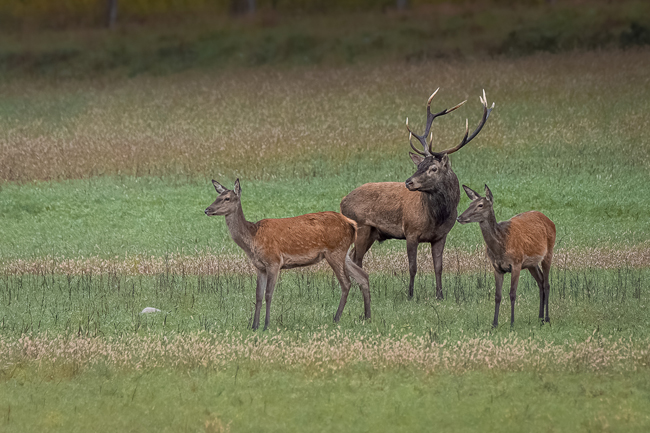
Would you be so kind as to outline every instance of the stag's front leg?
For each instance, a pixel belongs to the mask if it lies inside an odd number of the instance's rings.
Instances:
[[[499,309],[502,297],[502,287],[504,278],[504,274],[499,271],[495,270],[494,272],[495,278],[495,309],[494,318],[492,326],[496,329],[498,326]]]
[[[409,270],[410,278],[408,296],[409,299],[412,299],[414,295],[414,282],[417,271],[417,257],[418,241],[415,239],[407,239],[407,254],[409,265]]]
[[[521,269],[521,265],[512,265],[511,278],[510,298],[511,304],[511,327],[514,326],[514,316],[516,296],[517,287]]]
[[[254,330],[258,329],[261,309],[264,298],[264,294],[266,289],[267,281],[267,275],[265,270],[258,270],[257,273],[256,298],[255,312],[252,327],[253,331]]]
[[[266,313],[264,331],[268,330],[268,326],[270,321],[270,310],[272,298],[275,286],[280,269],[280,267],[278,266],[267,270],[266,300]]]
[[[446,241],[446,236],[434,243],[431,243],[431,249],[432,253],[435,276],[436,282],[436,298],[441,301],[444,298],[442,288],[442,280],[443,258],[443,254],[444,248]]]

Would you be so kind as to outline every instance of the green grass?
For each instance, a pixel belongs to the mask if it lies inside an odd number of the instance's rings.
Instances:
[[[46,256],[61,257],[83,257],[96,256],[106,258],[140,255],[161,257],[167,254],[242,253],[230,238],[223,217],[206,217],[202,211],[217,198],[209,179],[184,181],[145,177],[103,177],[94,179],[20,185],[6,183],[0,191],[0,260],[28,259]],[[645,211],[650,195],[645,185],[650,181],[649,173],[626,171],[605,181],[589,182],[597,176],[570,170],[551,183],[545,174],[524,170],[529,162],[519,158],[520,171],[507,176],[468,172],[466,166],[488,160],[498,165],[499,153],[467,149],[463,162],[455,170],[463,182],[480,191],[484,182],[488,183],[495,196],[496,217],[502,221],[523,211],[535,209],[542,211],[555,222],[558,234],[557,248],[613,247],[624,248],[650,241],[650,217]],[[262,181],[242,179],[244,213],[249,220],[285,217],[326,210],[339,211],[340,198],[367,179],[372,181],[373,173],[367,168],[356,171],[355,166],[339,167],[343,175],[302,179],[298,182],[281,180]],[[447,246],[468,251],[483,243],[478,225],[455,225],[449,236]],[[395,160],[392,178],[397,181],[406,179],[414,170],[411,162]],[[377,253],[406,249],[403,241],[391,241],[373,247]],[[462,212],[470,202],[464,195],[457,211]],[[232,189],[232,180],[218,179]]]
[[[229,187],[237,176],[242,180],[244,212],[250,220],[338,209],[341,198],[360,184],[376,181],[403,181],[415,171],[409,159],[403,120],[408,116],[416,130],[422,126],[426,96],[441,85],[435,107],[448,107],[467,97],[470,101],[458,111],[435,121],[436,149],[454,145],[462,133],[464,115],[470,118],[470,126],[479,120],[480,108],[477,97],[483,87],[496,108],[481,135],[451,158],[460,182],[480,191],[486,182],[495,194],[497,220],[504,220],[525,210],[541,210],[557,224],[559,248],[633,247],[649,241],[649,174],[648,119],[650,91],[645,82],[650,62],[650,51],[541,56],[518,60],[445,61],[403,68],[398,66],[248,71],[215,75],[194,72],[159,78],[66,80],[8,80],[1,85],[4,96],[0,104],[0,260],[54,256],[69,257],[184,254],[238,251],[227,235],[223,218],[206,218],[202,212],[216,197],[208,181],[214,177]],[[447,245],[467,250],[482,243],[477,226],[455,226]],[[387,243],[376,251],[404,248],[403,242]],[[458,210],[462,212],[469,201],[464,196]]]
[[[90,430],[95,431],[254,431],[358,431],[397,432],[428,431],[434,426],[437,431],[555,431],[578,432],[610,431],[615,432],[644,431],[650,424],[646,409],[650,393],[648,375],[628,374],[623,375],[578,373],[510,373],[494,375],[475,372],[457,375],[441,374],[428,375],[407,371],[386,373],[367,371],[351,371],[333,376],[318,376],[274,370],[258,370],[234,365],[223,371],[192,370],[182,374],[172,371],[113,372],[98,368],[69,377],[59,372],[44,373],[28,367],[0,380],[0,426],[5,432]]]
[[[508,323],[508,300],[503,303],[500,329],[490,329],[493,306],[491,274],[445,275],[446,301],[435,301],[431,278],[418,281],[415,301],[406,300],[407,275],[372,274],[373,320],[365,323],[358,319],[363,307],[361,297],[354,289],[339,326],[331,323],[340,291],[330,275],[286,271],[276,289],[270,332],[256,333],[246,329],[252,312],[254,281],[250,276],[225,275],[207,276],[159,275],[155,277],[28,275],[0,278],[0,307],[2,343],[23,339],[25,350],[11,355],[5,350],[0,368],[0,425],[3,431],[68,431],[72,429],[103,431],[237,431],[259,429],[267,431],[337,431],[344,429],[371,431],[414,431],[436,426],[443,431],[543,431],[644,431],[650,423],[646,408],[649,395],[647,342],[650,336],[648,270],[593,270],[552,272],[550,309],[552,324],[539,327],[537,319],[538,292],[531,277],[522,275],[517,303],[517,323],[512,331]],[[405,346],[394,342],[420,339],[452,349],[458,344],[487,342],[506,349],[526,341],[546,347],[593,341],[593,350],[618,351],[606,367],[591,364],[599,357],[577,355],[572,364],[556,367],[547,354],[505,367],[483,365],[480,356],[470,364],[452,357],[451,366],[428,369],[405,361],[397,367],[355,361],[338,368],[312,361],[288,365],[284,356],[296,349],[281,345],[284,357],[253,352],[256,344],[305,344],[326,337],[325,347],[366,342],[367,347],[390,340],[401,351]],[[206,350],[231,336],[248,339],[234,361],[212,364],[191,348]],[[80,341],[90,337],[109,345],[142,337],[118,350],[117,359],[133,359],[123,366],[90,353]],[[139,346],[152,338],[153,346],[186,342],[156,362],[138,358]],[[59,341],[38,359],[30,337]],[[629,344],[646,354],[631,365],[624,353]],[[143,306],[159,306],[164,313],[138,315]],[[57,352],[56,346],[69,341],[68,355]],[[257,357],[248,360],[250,349]]]
[[[559,260],[594,249],[645,248],[649,239],[648,132],[650,52],[639,50],[534,57],[516,60],[439,61],[425,64],[264,70],[210,73],[194,71],[163,77],[142,76],[132,79],[104,76],[78,80],[12,78],[0,84],[0,265],[43,259],[118,259],[127,268],[150,256],[201,259],[205,253],[215,255],[217,274],[158,273],[154,276],[119,274],[113,267],[97,274],[83,267],[59,274],[47,265],[38,273],[0,276],[0,344],[22,342],[21,351],[0,353],[0,430],[197,430],[324,430],[474,430],[647,431],[649,313],[648,268],[632,268],[623,257],[612,271],[592,266],[568,269]],[[494,192],[499,221],[530,208],[543,211],[557,224],[559,251],[552,272],[549,327],[537,324],[538,290],[529,274],[520,279],[514,330],[508,325],[509,301],[504,299],[499,329],[490,328],[494,305],[490,272],[444,272],[445,301],[434,300],[432,274],[419,272],[413,301],[406,301],[407,271],[379,270],[371,274],[372,322],[362,322],[360,293],[354,288],[339,326],[331,323],[341,292],[330,272],[284,272],[274,295],[270,332],[254,333],[248,328],[253,308],[254,276],[228,268],[229,253],[242,254],[228,236],[223,219],[202,214],[216,195],[209,181],[213,177],[228,186],[241,177],[244,211],[250,220],[337,209],[341,198],[359,184],[374,181],[403,181],[413,173],[402,123],[407,115],[416,128],[423,123],[425,98],[439,85],[443,87],[435,104],[448,108],[468,96],[470,102],[460,111],[435,121],[436,146],[445,147],[459,140],[465,114],[474,124],[480,113],[477,97],[483,86],[498,105],[480,137],[451,158],[460,182],[479,190],[486,182]],[[399,355],[409,354],[399,342],[423,341],[418,353],[425,356],[441,344],[526,348],[525,341],[575,357],[567,368],[546,355],[544,367],[529,361],[492,368],[482,361],[462,368],[420,368],[409,363],[378,365],[356,361],[335,374],[331,364],[322,373],[315,363],[283,368],[272,357],[202,367],[193,353],[179,352],[192,366],[113,365],[101,354],[89,360],[75,344],[82,340],[115,347],[125,357],[139,349],[119,342],[192,342],[211,350],[238,332],[247,346],[262,347],[268,343],[305,344],[316,335],[324,336],[326,348],[345,342],[393,343]],[[450,235],[447,248],[470,251],[482,243],[478,226],[455,226]],[[72,360],[56,359],[54,353],[34,354],[31,338],[72,344]],[[403,254],[404,242],[393,241],[372,248],[387,263]],[[573,345],[588,345],[596,355],[571,353]],[[148,306],[163,309],[161,314],[139,315]],[[616,361],[631,346],[637,356]],[[611,361],[599,370],[598,352]],[[463,196],[459,212],[469,203]]]
[[[41,275],[3,276],[0,280],[0,333],[19,337],[22,333],[78,334],[102,337],[151,334],[174,335],[205,331],[222,335],[227,331],[245,331],[249,326],[254,308],[255,276],[224,274],[210,276],[190,276],[163,274],[153,277],[109,274],[97,275]],[[494,308],[494,278],[491,273],[444,274],[443,285],[446,301],[436,302],[432,275],[422,275],[416,280],[415,301],[407,301],[408,272],[392,275],[378,272],[371,274],[372,322],[364,324],[359,318],[363,309],[360,290],[353,288],[338,329],[375,335],[419,335],[439,341],[472,338],[498,338],[509,331],[510,302],[506,294],[502,303],[499,332],[493,332],[491,326]],[[616,337],[650,338],[648,270],[623,269],[611,271],[590,269],[582,271],[553,271],[551,277],[550,315],[553,326],[537,327],[539,299],[538,289],[530,274],[521,275],[518,292],[515,329],[521,338],[536,337],[556,344],[566,340],[585,340],[596,330],[602,335]],[[284,271],[275,293],[272,306],[271,328],[290,334],[315,332],[331,322],[340,298],[340,287],[330,273]],[[146,315],[139,314],[144,307],[158,307],[163,313]]]

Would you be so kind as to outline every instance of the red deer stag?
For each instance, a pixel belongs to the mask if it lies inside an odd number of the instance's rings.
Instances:
[[[414,281],[417,270],[417,244],[427,242],[431,244],[436,283],[436,297],[443,300],[441,273],[443,252],[447,235],[455,223],[460,195],[459,182],[451,167],[451,163],[448,155],[457,151],[469,142],[480,132],[494,107],[488,108],[485,91],[480,99],[484,109],[482,118],[478,126],[472,134],[468,136],[468,123],[463,139],[457,146],[438,152],[432,150],[432,140],[427,144],[426,139],[429,133],[434,119],[457,109],[467,101],[435,114],[431,114],[431,103],[438,90],[436,90],[427,101],[427,119],[424,134],[418,135],[411,131],[406,120],[410,145],[417,154],[409,152],[412,160],[417,166],[417,172],[404,183],[397,182],[368,183],[357,188],[344,197],[340,205],[341,213],[357,222],[358,226],[357,240],[352,253],[352,259],[358,266],[362,266],[363,257],[375,241],[381,241],[389,239],[406,239],[410,278],[408,296],[412,299],[414,292]],[[415,148],[411,140],[413,136],[417,138],[423,147],[422,151]]]
[[[469,207],[457,219],[460,224],[478,222],[487,247],[487,254],[493,266],[496,284],[494,321],[492,326],[496,328],[498,324],[499,309],[502,296],[502,287],[505,273],[511,272],[510,300],[511,304],[511,327],[514,323],[516,292],[521,269],[528,269],[538,285],[540,296],[539,318],[549,323],[548,303],[550,290],[549,275],[556,236],[555,224],[541,212],[530,211],[516,215],[509,220],[497,223],[493,207],[493,196],[487,185],[485,185],[485,198],[463,184],[465,192],[472,201]]]
[[[370,296],[368,274],[352,262],[347,252],[355,240],[357,228],[355,222],[338,213],[332,212],[313,213],[290,218],[272,219],[264,219],[255,223],[247,221],[244,216],[240,199],[241,189],[238,178],[232,190],[228,190],[216,181],[211,180],[219,196],[205,211],[206,216],[224,215],[231,237],[239,247],[243,249],[257,270],[256,304],[252,329],[258,329],[261,308],[264,297],[266,301],[266,314],[264,330],[268,328],[270,317],[270,306],[279,270],[308,266],[319,262],[324,258],[332,268],[341,286],[342,294],[338,309],[333,320],[338,323],[345,306],[350,288],[350,276],[358,283],[364,298],[365,318],[370,319]]]

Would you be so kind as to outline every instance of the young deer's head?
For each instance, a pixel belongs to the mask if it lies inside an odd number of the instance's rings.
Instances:
[[[211,206],[205,209],[205,214],[209,216],[220,215],[227,215],[236,211],[241,205],[240,199],[241,193],[241,188],[238,178],[235,182],[233,190],[229,190],[213,179],[212,182],[219,195]]]
[[[410,128],[408,124],[408,118],[406,121],[406,126],[409,133],[409,142],[411,147],[416,153],[409,153],[413,162],[417,165],[417,172],[405,181],[406,188],[412,191],[426,191],[432,189],[451,172],[451,164],[448,155],[457,151],[471,141],[482,129],[494,106],[488,108],[485,91],[480,98],[481,103],[484,108],[482,119],[478,126],[473,133],[469,135],[468,123],[466,121],[466,131],[464,136],[460,143],[455,147],[436,152],[432,151],[433,137],[427,144],[427,136],[429,135],[432,124],[435,118],[446,114],[462,106],[467,101],[464,101],[451,108],[447,109],[435,114],[431,114],[431,103],[438,90],[436,90],[430,97],[427,102],[427,120],[425,130],[422,135],[415,134]],[[422,146],[423,150],[418,150],[413,144],[412,139],[414,136]]]
[[[463,184],[463,188],[468,196],[472,201],[470,205],[457,219],[459,223],[464,224],[474,222],[481,222],[485,221],[494,213],[493,208],[493,196],[487,185],[485,185],[485,197],[482,197],[477,193]]]

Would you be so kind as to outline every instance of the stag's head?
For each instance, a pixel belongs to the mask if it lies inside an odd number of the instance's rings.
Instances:
[[[463,184],[463,188],[468,196],[472,201],[470,205],[457,219],[460,224],[464,224],[474,222],[478,222],[480,223],[487,220],[494,213],[493,208],[493,196],[487,185],[485,185],[485,197],[482,197],[477,193]]]
[[[227,215],[236,211],[241,205],[240,201],[241,189],[238,178],[235,182],[233,190],[229,190],[213,179],[212,182],[216,190],[219,195],[213,203],[209,207],[205,209],[205,214],[209,216],[220,215]]]
[[[415,174],[406,180],[405,184],[408,189],[412,191],[425,191],[433,189],[444,178],[451,172],[451,163],[448,155],[457,151],[471,141],[482,129],[494,106],[488,108],[485,92],[480,96],[480,100],[484,108],[482,119],[475,131],[470,136],[468,126],[468,122],[466,120],[466,131],[464,136],[460,143],[455,147],[436,152],[432,151],[433,137],[431,136],[427,144],[427,136],[429,136],[433,120],[437,117],[450,113],[463,105],[467,101],[464,101],[451,108],[447,109],[435,114],[431,114],[431,103],[439,88],[430,97],[427,102],[427,119],[425,131],[422,135],[415,134],[410,128],[407,117],[406,126],[409,133],[409,142],[411,147],[416,153],[409,153],[413,162],[417,165],[417,170]],[[414,137],[419,141],[423,150],[418,150],[413,144],[412,139]]]

